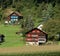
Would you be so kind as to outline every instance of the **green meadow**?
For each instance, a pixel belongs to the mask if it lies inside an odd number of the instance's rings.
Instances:
[[[23,46],[24,44],[25,43],[21,40],[19,39],[22,38],[21,36],[16,34],[16,32],[20,30],[20,26],[16,25],[1,25],[0,23],[0,34],[4,34],[5,36],[4,40],[5,38],[5,43],[4,41],[1,45],[0,43],[0,47],[10,47],[19,46]]]

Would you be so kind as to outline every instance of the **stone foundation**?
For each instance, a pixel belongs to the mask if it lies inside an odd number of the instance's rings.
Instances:
[[[26,45],[39,45],[39,43],[37,42],[26,42]]]

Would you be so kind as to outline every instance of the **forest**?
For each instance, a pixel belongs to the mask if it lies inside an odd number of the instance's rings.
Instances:
[[[43,24],[43,29],[47,34],[48,32],[48,36],[50,40],[60,40],[60,0],[0,0],[0,22],[3,22],[6,17],[6,14],[9,12],[6,12],[10,10],[11,11],[17,11],[21,13],[22,13],[23,17],[23,20],[21,20],[21,26],[25,31],[26,33],[27,28],[29,30],[36,27],[41,24]]]

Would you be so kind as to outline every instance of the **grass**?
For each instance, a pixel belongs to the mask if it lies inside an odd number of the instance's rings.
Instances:
[[[27,54],[26,53],[24,54],[6,54],[0,55],[1,56],[60,56],[60,52],[50,52],[46,53],[33,53],[29,54],[31,53]]]
[[[39,46],[25,46],[19,47],[21,46],[15,47],[8,47],[0,48],[0,54],[12,54],[13,53],[14,54],[15,53],[21,54],[24,53],[22,54],[27,53],[27,54],[31,53],[29,54],[34,53],[40,53],[38,52],[42,53],[55,52],[60,52],[60,45],[43,45]]]
[[[20,26],[16,25],[17,26],[13,25],[9,25],[5,26],[6,25],[0,25],[0,34],[4,34],[5,36],[5,42],[0,45],[0,47],[8,47],[19,46],[23,46],[24,44],[24,42],[20,40],[21,36],[16,34],[17,30],[18,32],[20,28]]]

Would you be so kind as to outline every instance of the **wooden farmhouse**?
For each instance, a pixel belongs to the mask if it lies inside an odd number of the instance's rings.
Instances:
[[[31,45],[39,45],[47,42],[47,34],[41,30],[36,28],[33,29],[26,33],[26,45],[30,44]]]
[[[14,24],[18,22],[20,22],[18,21],[24,17],[18,12],[13,12],[9,15],[8,16],[6,19],[6,22],[7,20],[9,24],[10,23]]]

